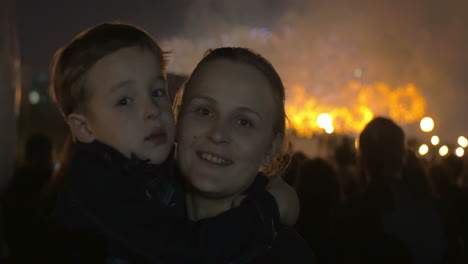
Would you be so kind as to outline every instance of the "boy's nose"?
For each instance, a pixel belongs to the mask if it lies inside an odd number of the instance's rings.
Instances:
[[[156,102],[148,102],[146,105],[144,115],[146,119],[153,119],[159,116],[161,112],[160,109],[160,108]]]

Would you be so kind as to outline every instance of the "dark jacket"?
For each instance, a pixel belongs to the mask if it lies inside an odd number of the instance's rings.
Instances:
[[[236,256],[228,263],[235,264],[245,264],[249,263],[262,264],[278,263],[297,264],[310,264],[315,263],[315,258],[313,253],[307,242],[292,228],[279,224],[270,224],[276,235],[273,241],[265,241],[263,246],[251,248],[241,254]],[[250,197],[262,192],[265,188],[267,183],[267,178],[260,173],[256,178],[254,182],[250,187],[246,194]],[[244,227],[240,226],[237,228],[240,233]],[[238,243],[242,243],[240,240]]]
[[[98,142],[88,144],[78,143],[72,154],[65,184],[58,197],[55,216],[62,255],[66,263],[223,263],[247,249],[256,248],[272,241],[274,234],[268,223],[277,223],[279,218],[277,205],[273,197],[265,191],[256,193],[237,208],[228,211],[216,217],[194,222],[185,219],[184,196],[174,172],[174,161],[171,155],[162,165],[151,165],[136,158],[129,159],[110,147]],[[239,230],[231,227],[243,227]]]
[[[270,247],[261,255],[249,262],[244,263],[267,264],[273,263],[296,264],[311,264],[316,263],[314,254],[308,244],[293,228],[284,226],[278,229],[277,235],[274,240]]]

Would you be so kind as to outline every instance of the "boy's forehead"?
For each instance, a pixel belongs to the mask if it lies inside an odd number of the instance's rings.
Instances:
[[[153,82],[165,82],[166,76],[161,63],[153,53],[152,51],[138,47],[130,47],[128,48],[120,49],[98,60],[91,68],[87,74],[86,79],[93,85],[104,85],[111,89],[131,86],[135,83],[143,80]]]
[[[138,82],[137,80],[133,79],[117,79],[110,87],[110,92],[115,92],[122,89],[131,88],[136,86]],[[163,75],[159,75],[149,81],[151,85],[165,85],[166,83],[166,79]]]

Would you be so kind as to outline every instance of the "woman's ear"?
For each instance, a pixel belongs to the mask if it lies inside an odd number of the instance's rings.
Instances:
[[[73,114],[68,115],[66,120],[70,128],[71,132],[77,141],[84,143],[90,143],[95,140],[95,138],[93,134],[88,121],[86,117],[80,114],[75,113],[71,113]]]
[[[271,144],[268,151],[267,152],[262,161],[262,165],[267,168],[271,166],[272,164],[273,159],[276,154],[280,149],[283,142],[283,137],[278,133],[277,133]]]

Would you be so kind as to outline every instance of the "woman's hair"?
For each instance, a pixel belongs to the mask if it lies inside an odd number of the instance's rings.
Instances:
[[[252,66],[263,74],[269,82],[271,87],[275,104],[276,115],[273,134],[281,136],[281,143],[275,154],[269,167],[262,167],[261,169],[267,176],[282,175],[285,171],[291,158],[286,127],[287,117],[284,106],[285,100],[285,89],[282,80],[270,62],[262,56],[247,48],[231,47],[222,47],[224,48],[211,49],[207,51],[185,83],[177,93],[174,102],[174,111],[176,120],[178,120],[180,111],[182,111],[185,102],[184,91],[192,85],[193,78],[200,70],[205,65],[216,60],[225,60],[245,64]]]

